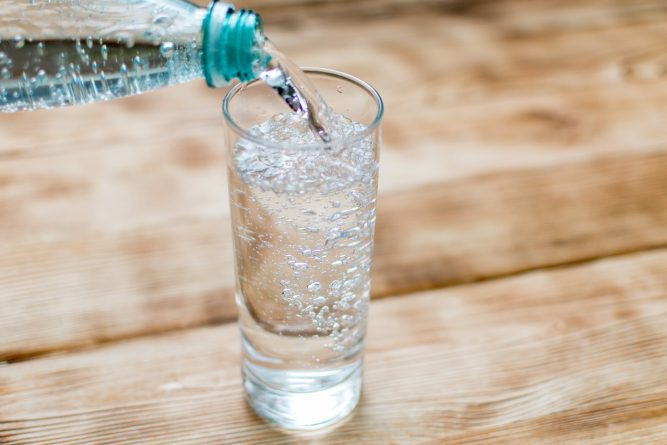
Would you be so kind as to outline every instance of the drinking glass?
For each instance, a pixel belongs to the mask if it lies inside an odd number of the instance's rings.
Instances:
[[[363,351],[370,290],[370,276],[375,220],[380,124],[384,108],[379,94],[367,83],[348,74],[327,69],[313,68],[303,70],[332,110],[347,117],[349,133],[329,143],[292,144],[280,142],[280,135],[267,139],[257,128],[269,122],[273,130],[281,133],[287,107],[275,92],[258,81],[236,86],[225,97],[223,107],[225,120],[230,202],[236,266],[236,300],[242,337],[244,385],[248,402],[259,415],[284,428],[311,429],[332,424],[348,415],[358,402],[361,390]]]

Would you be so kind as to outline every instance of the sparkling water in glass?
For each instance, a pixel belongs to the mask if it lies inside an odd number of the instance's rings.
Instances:
[[[377,187],[379,131],[383,108],[379,94],[366,83],[347,74],[325,69],[311,69],[305,71],[331,110],[327,117],[330,142],[324,142],[302,117],[288,111],[278,95],[258,82],[235,87],[224,100],[227,135],[230,204],[236,261],[237,291],[236,297],[242,334],[244,383],[249,403],[257,413],[282,427],[306,429],[329,425],[347,416],[358,402],[361,388],[363,349],[368,309]]]

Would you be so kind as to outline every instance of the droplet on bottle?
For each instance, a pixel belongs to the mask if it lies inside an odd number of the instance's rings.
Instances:
[[[166,34],[166,32],[164,28],[157,26],[153,26],[144,32],[144,36],[153,44],[156,45],[160,43]]]
[[[102,44],[100,51],[102,58],[103,61],[106,62],[108,58],[108,49],[106,45],[107,44]]]
[[[160,26],[162,27],[166,27],[170,26],[173,22],[173,18],[169,16],[164,14],[160,14],[153,18],[152,24]]]
[[[44,51],[45,45],[43,42],[39,42],[36,46],[37,50],[37,53],[40,57],[44,55]]]
[[[25,44],[25,40],[24,36],[20,35],[16,35],[13,39],[13,41],[15,48],[23,48]]]
[[[119,70],[123,84],[124,88],[129,91],[130,87],[128,71],[126,64],[122,64]]]
[[[36,84],[37,83],[40,83],[44,81],[46,77],[46,73],[45,70],[41,69],[37,72],[35,79]]]
[[[3,80],[9,80],[11,76],[11,75],[8,68],[7,67],[3,67],[0,71],[0,76],[1,76]]]
[[[92,48],[93,48],[94,43],[93,38],[92,36],[88,36],[86,39],[86,45],[89,49]]]
[[[92,70],[94,74],[98,74],[98,65],[96,61],[93,61],[91,64],[91,70]]]
[[[1,51],[0,52],[0,64],[5,64],[7,62],[8,58],[7,54]]]
[[[133,47],[135,42],[134,40],[134,36],[131,34],[127,32],[119,32],[115,34],[115,36],[116,41],[120,44],[124,44],[127,48],[129,48]]]
[[[175,46],[173,42],[165,42],[160,45],[160,53],[163,57],[168,59],[172,57],[173,55]]]
[[[321,287],[321,285],[319,282],[315,281],[313,281],[307,286],[308,291],[314,293],[319,291]]]

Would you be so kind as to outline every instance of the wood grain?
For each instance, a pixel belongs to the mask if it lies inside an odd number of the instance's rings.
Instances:
[[[373,297],[379,297],[417,290],[481,280],[519,272],[667,245],[667,153],[639,150],[631,155],[596,158],[588,162],[560,165],[480,176],[393,194],[380,199],[373,276]],[[48,243],[27,244],[4,250],[0,260],[0,306],[6,308],[0,321],[0,358],[15,360],[51,350],[76,347],[92,343],[228,320],[235,315],[233,300],[234,279],[228,218],[167,225],[166,226]]]
[[[487,279],[541,267],[546,267],[667,245],[667,178],[664,173],[667,166],[667,156],[661,152],[639,155],[639,151],[628,156],[603,157],[586,162],[499,173],[429,186],[394,195],[380,203],[376,240],[374,291],[377,295],[387,295],[419,289]]]
[[[237,3],[261,11],[270,37],[300,64],[335,67],[369,80],[383,95],[386,105],[373,290],[372,306],[362,403],[349,420],[324,434],[288,434],[268,427],[243,403],[237,326],[219,323],[233,319],[233,277],[219,103],[225,91],[211,91],[198,82],[127,100],[54,111],[0,116],[0,445],[102,444],[392,444],[666,444],[667,436],[667,134],[662,115],[667,101],[667,4],[659,0],[501,1],[253,0]]]
[[[667,135],[662,115],[667,99],[664,48],[667,37],[667,6],[661,1],[620,2],[604,0],[537,2],[415,2],[411,1],[313,2],[307,6],[289,6],[290,0],[258,0],[247,3],[265,13],[268,34],[299,63],[344,69],[372,82],[384,94],[386,106],[373,296],[378,297],[505,276],[529,270],[660,247],[666,245]],[[21,360],[38,354],[230,320],[234,317],[232,263],[219,104],[224,91],[211,91],[198,82],[131,99],[61,110],[0,116],[0,360]]]
[[[325,436],[298,436],[277,432],[259,421],[243,404],[238,366],[238,338],[235,325],[194,329],[169,335],[133,340],[74,354],[37,359],[0,368],[0,436],[6,445],[134,443],[159,444],[341,444],[530,443],[607,444],[662,443],[667,434],[667,358],[667,250],[652,251],[555,270],[535,272],[505,279],[373,302],[367,352],[364,397],[353,418]]]

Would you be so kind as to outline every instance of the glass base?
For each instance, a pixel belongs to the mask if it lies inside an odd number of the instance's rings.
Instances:
[[[291,429],[310,430],[332,425],[346,417],[358,403],[362,384],[362,364],[360,360],[355,363],[338,368],[323,370],[278,370],[257,366],[245,360],[243,368],[244,384],[247,400],[257,414],[283,428]]]

